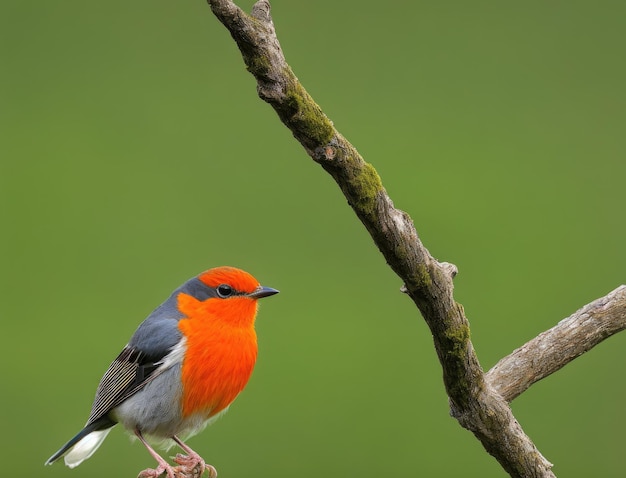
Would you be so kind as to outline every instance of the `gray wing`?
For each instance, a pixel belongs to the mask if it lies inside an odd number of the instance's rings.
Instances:
[[[205,300],[212,297],[217,297],[216,289],[205,286],[197,277],[191,279],[175,290],[169,298],[149,315],[147,319],[142,322],[127,345],[113,362],[103,377],[98,387],[87,425],[92,424],[106,415],[125,400],[140,390],[160,373],[165,370],[163,366],[163,360],[182,339],[182,334],[178,328],[178,321],[184,317],[177,308],[177,299],[179,294],[183,293],[191,295],[199,300]]]
[[[143,352],[127,346],[113,362],[99,383],[87,426],[100,419],[130,396],[138,391],[157,375],[159,367],[158,360],[150,360]]]
[[[127,345],[109,367],[99,383],[94,401],[87,425],[92,424],[103,417],[129,397],[141,390],[147,383],[164,371],[163,360],[181,340],[182,335],[178,327],[178,321],[182,316],[169,306],[168,301],[154,311],[139,327]]]

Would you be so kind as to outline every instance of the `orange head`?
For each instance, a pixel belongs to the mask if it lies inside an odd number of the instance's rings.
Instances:
[[[211,288],[216,288],[222,285],[227,285],[239,292],[245,294],[253,293],[260,285],[258,281],[249,273],[240,269],[226,266],[213,268],[202,273],[198,277],[204,284]]]
[[[178,325],[186,341],[186,351],[182,370],[183,392],[183,416],[199,412],[211,416],[225,409],[245,386],[252,372],[256,360],[257,350],[256,335],[254,329],[258,299],[276,294],[277,290],[261,286],[253,276],[242,270],[231,267],[217,267],[201,274],[196,278],[203,284],[197,294],[181,291],[177,298],[178,309],[183,316]]]

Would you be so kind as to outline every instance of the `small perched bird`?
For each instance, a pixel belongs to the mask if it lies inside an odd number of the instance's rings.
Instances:
[[[182,473],[190,474],[197,466],[202,474],[206,468],[213,477],[217,472],[181,440],[198,432],[224,412],[243,389],[251,376],[257,356],[257,341],[254,327],[258,299],[276,294],[277,290],[263,286],[249,273],[233,267],[218,267],[207,271],[187,281],[143,321],[120,354],[113,362],[100,381],[90,415],[84,428],[46,461],[51,464],[63,456],[67,466],[74,468],[92,455],[101,444],[113,426],[119,423],[138,437],[158,463],[157,468],[144,470],[139,476],[143,478],[155,478],[164,473],[170,478]],[[161,457],[146,440],[146,436],[171,445],[173,440],[187,455],[176,455],[174,461],[181,466],[174,467]]]

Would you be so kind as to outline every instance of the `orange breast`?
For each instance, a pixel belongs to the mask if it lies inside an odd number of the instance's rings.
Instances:
[[[221,411],[229,405],[243,389],[251,376],[257,356],[257,344],[254,323],[257,308],[256,301],[246,298],[212,299],[202,302],[185,294],[180,294],[178,302],[179,309],[187,317],[179,321],[179,328],[186,338],[186,351],[182,366],[182,381],[183,385],[182,410],[184,417],[200,412],[205,413],[207,418]]]

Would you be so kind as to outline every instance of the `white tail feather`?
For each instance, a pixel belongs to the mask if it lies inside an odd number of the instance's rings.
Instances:
[[[71,450],[65,455],[64,460],[66,465],[71,468],[74,468],[93,455],[93,454],[102,443],[112,428],[106,428],[108,429],[92,432],[86,436],[73,446]]]

